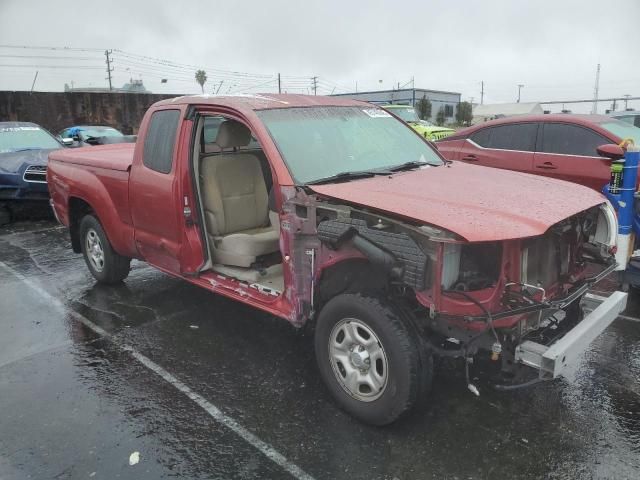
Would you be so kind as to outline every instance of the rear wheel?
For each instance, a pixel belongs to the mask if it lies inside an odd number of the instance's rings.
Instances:
[[[130,269],[130,258],[122,256],[115,252],[111,246],[101,225],[97,218],[92,215],[87,215],[81,219],[80,230],[82,252],[86,263],[90,271],[96,280],[102,283],[111,284],[119,283],[128,276]]]
[[[424,400],[432,377],[432,363],[430,355],[416,336],[415,331],[402,311],[379,297],[356,294],[342,294],[329,301],[320,313],[315,331],[315,353],[321,375],[328,388],[340,406],[353,416],[369,424],[378,425],[389,424],[411,411],[416,404]]]

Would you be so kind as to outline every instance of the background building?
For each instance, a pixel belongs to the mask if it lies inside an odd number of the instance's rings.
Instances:
[[[545,113],[542,107],[539,103],[531,102],[528,103],[525,102],[521,103],[509,103],[493,104],[473,105],[473,117],[472,124],[479,123],[498,118],[507,117],[516,115],[539,114]]]
[[[65,83],[64,87],[64,91],[68,93],[141,93],[148,94],[153,93],[146,89],[141,79],[130,79],[130,83],[126,83],[121,87],[114,87],[111,89],[103,87],[71,87]]]
[[[361,92],[342,94],[335,95],[370,102],[376,104],[403,104],[415,106],[418,101],[424,96],[432,103],[431,116],[429,120],[434,121],[438,111],[442,106],[445,113],[446,123],[451,123],[455,121],[455,114],[457,107],[461,100],[461,93],[414,88],[409,89],[389,90]]]

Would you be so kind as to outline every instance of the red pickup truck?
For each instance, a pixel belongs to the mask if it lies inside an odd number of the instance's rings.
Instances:
[[[122,144],[59,151],[49,155],[48,180],[55,215],[69,230],[73,251],[83,253],[89,270],[99,282],[116,283],[127,277],[131,259],[142,260],[169,274],[283,318],[299,327],[308,322],[314,326],[315,352],[321,376],[340,406],[361,420],[382,426],[427,402],[435,357],[457,357],[472,392],[479,393],[468,374],[475,358],[512,380],[505,389],[527,384],[529,373],[541,379],[558,377],[625,306],[626,295],[619,292],[605,299],[591,297],[586,289],[616,268],[613,255],[617,225],[614,212],[599,193],[575,184],[444,160],[426,140],[383,109],[362,102],[334,97],[279,95],[202,96],[169,99],[153,105],[143,118],[136,145]]]

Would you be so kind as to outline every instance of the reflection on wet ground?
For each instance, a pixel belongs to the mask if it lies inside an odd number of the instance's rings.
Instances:
[[[71,253],[66,232],[47,221],[0,230],[0,261],[46,291],[44,296],[6,269],[0,272],[0,307],[2,330],[0,347],[0,479],[43,478],[293,478],[288,473],[118,346],[125,343],[149,358],[316,479],[529,478],[640,478],[640,322],[619,319],[596,342],[567,379],[508,394],[484,388],[478,399],[467,392],[460,370],[443,366],[436,378],[427,411],[385,429],[361,425],[335,407],[316,374],[311,339],[285,322],[164,275],[138,262],[122,287],[103,287],[92,282],[81,257]],[[102,338],[76,319],[79,314],[108,332],[114,338]],[[632,299],[625,315],[640,318],[638,300]],[[64,309],[51,308],[47,294],[63,302]],[[140,463],[129,466],[129,454],[140,451]]]

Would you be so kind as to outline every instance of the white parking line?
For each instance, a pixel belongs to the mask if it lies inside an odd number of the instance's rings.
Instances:
[[[304,480],[315,480],[312,476],[308,474],[281,454],[274,448],[256,436],[231,417],[225,414],[217,407],[201,396],[160,366],[130,346],[119,341],[106,331],[82,315],[66,308],[63,302],[54,297],[38,284],[4,263],[0,261],[0,267],[22,281],[54,307],[71,316],[98,334],[108,339],[119,348],[129,353],[143,365],[154,372],[197,404],[218,422],[234,432],[244,440],[297,479]]]

